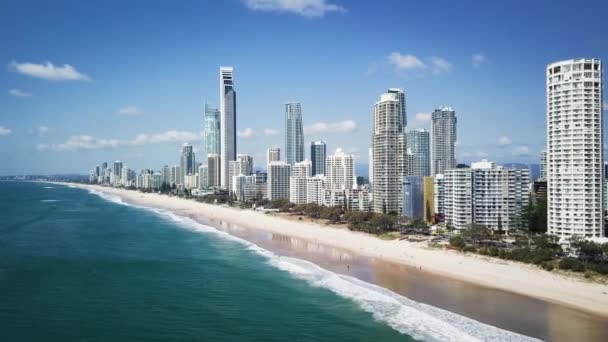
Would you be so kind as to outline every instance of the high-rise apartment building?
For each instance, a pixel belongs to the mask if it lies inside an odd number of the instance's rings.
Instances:
[[[549,64],[546,69],[547,113],[547,141],[548,233],[566,239],[576,235],[587,238],[604,236],[604,219],[602,194],[603,178],[603,68],[600,59],[570,59]]]
[[[220,171],[221,175],[220,180],[220,184],[221,188],[228,190],[230,181],[229,172],[229,162],[236,159],[237,144],[236,137],[237,130],[236,125],[237,120],[236,105],[236,93],[234,87],[233,67],[220,67],[220,130],[221,134],[220,141],[220,160],[221,164]]]
[[[182,174],[180,176],[180,181],[177,183],[185,184],[185,180],[186,176],[193,175],[196,173],[195,163],[196,163],[192,145],[188,143],[184,143],[182,149],[180,160],[180,169]]]
[[[302,204],[306,203],[307,197],[307,178],[311,177],[312,164],[310,160],[305,160],[294,164],[291,169],[291,174],[289,182],[290,191],[289,192],[289,196],[290,202],[297,204]]]
[[[290,165],[283,161],[275,161],[268,164],[267,189],[267,196],[270,201],[278,200],[283,199],[289,199],[289,191],[290,189],[289,182],[291,174],[291,165]]]
[[[205,157],[210,154],[220,154],[221,144],[220,145],[221,138],[220,123],[221,121],[220,116],[220,112],[218,109],[210,107],[206,102],[205,104],[204,128],[205,150]]]
[[[327,153],[326,150],[326,143],[323,141],[311,141],[310,157],[312,164],[312,175],[319,175],[317,174],[325,175],[326,170],[325,166]]]
[[[220,163],[221,157],[216,154],[209,154],[207,160],[208,158],[207,168],[208,166],[208,178],[209,188],[216,188],[221,186],[220,182],[221,176],[221,161]]]
[[[122,162],[117,160],[113,164],[113,180],[112,185],[114,185],[115,186],[120,184],[121,183],[121,179],[123,164]]]
[[[403,180],[403,216],[411,220],[423,220],[424,201],[423,176],[405,176]]]
[[[447,170],[452,169],[456,167],[455,150],[455,144],[457,136],[457,132],[456,128],[457,120],[454,109],[447,107],[440,107],[433,112],[431,116],[430,145],[430,154],[431,162],[430,169],[431,175],[440,174]]]
[[[540,154],[540,180],[546,180],[547,176],[547,152],[546,150],[542,150]]]
[[[406,144],[402,119],[402,113],[401,102],[397,95],[393,93],[382,94],[379,101],[374,106],[374,118],[372,138],[373,162],[373,211],[381,213],[388,213],[392,212],[401,213],[403,200],[402,191],[402,181],[405,174],[405,160]]]
[[[208,166],[206,165],[200,165],[198,168],[198,188],[202,190],[204,189],[208,189],[209,187],[209,179]]]
[[[404,90],[400,88],[389,88],[388,93],[392,94],[396,94],[395,95],[397,99],[400,103],[401,113],[401,119],[404,129],[404,131],[407,126],[407,119],[406,104],[406,100]]]
[[[430,176],[430,134],[428,130],[422,129],[412,129],[407,131],[406,135],[407,141],[407,148],[411,156],[411,162],[408,168],[413,176]]]
[[[285,148],[286,162],[291,165],[304,160],[304,142],[302,118],[301,107],[300,103],[296,102],[285,103]]]
[[[233,182],[235,177],[241,175],[247,176],[253,174],[253,159],[251,156],[243,154],[238,154],[236,160],[230,161],[229,166],[229,184],[228,184],[230,191],[234,190]]]
[[[356,188],[356,179],[354,169],[354,156],[346,153],[342,149],[338,148],[334,154],[327,157],[326,160],[326,178],[328,189],[333,190],[344,190]]]

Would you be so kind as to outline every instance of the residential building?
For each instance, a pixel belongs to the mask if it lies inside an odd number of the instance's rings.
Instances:
[[[326,176],[328,188],[331,190],[344,190],[356,188],[356,179],[354,169],[354,159],[353,155],[345,153],[342,149],[338,148],[334,154],[327,157],[326,160]]]
[[[440,107],[431,114],[430,147],[431,152],[430,156],[431,160],[430,170],[432,175],[440,174],[447,170],[455,168],[457,164],[455,157],[455,144],[457,136],[457,132],[456,128],[457,120],[455,112],[451,107]]]
[[[230,176],[229,187],[230,191],[233,191],[234,188],[232,184],[233,177],[241,175],[247,176],[252,174],[253,168],[253,159],[251,156],[243,154],[238,154],[236,161],[230,161],[229,166],[229,178]]]
[[[443,175],[443,207],[446,223],[449,228],[460,229],[466,229],[473,221],[473,190],[472,173],[470,168],[447,169]],[[436,191],[441,190],[436,188]]]
[[[285,103],[285,146],[286,162],[291,165],[304,160],[304,142],[302,118],[301,105],[297,102]]]
[[[405,173],[405,159],[406,145],[402,115],[401,100],[393,93],[382,94],[379,101],[374,106],[374,119],[372,139],[373,159],[373,211],[380,213],[401,213],[403,204],[402,185],[402,180]]]
[[[229,191],[230,176],[229,178],[229,162],[236,160],[237,142],[236,135],[237,131],[236,127],[237,117],[236,93],[234,86],[233,67],[220,67],[220,157],[220,161],[221,165],[219,169],[220,175],[220,187]]]
[[[220,124],[221,120],[220,117],[221,115],[219,110],[215,108],[210,107],[206,102],[205,104],[204,128],[205,150],[205,156],[212,154],[220,154],[221,146],[221,135]]]
[[[291,176],[289,181],[290,191],[290,197],[289,195],[290,202],[297,204],[302,204],[306,203],[307,199],[307,178],[311,177],[312,163],[308,160],[303,160],[305,161],[298,162],[293,165],[291,171]]]
[[[112,171],[113,177],[113,181],[110,183],[114,186],[118,186],[121,182],[121,179],[123,164],[122,162],[118,160],[114,162],[113,167],[113,173]]]
[[[196,164],[195,158],[195,154],[193,151],[193,146],[188,143],[183,143],[182,150],[180,160],[180,168],[181,174],[178,183],[185,184],[185,177],[196,174],[195,162]]]
[[[319,175],[317,174],[325,175],[326,169],[325,165],[326,161],[327,154],[326,147],[326,143],[323,141],[311,141],[310,157],[312,164],[312,175]]]
[[[423,200],[424,196],[423,187],[423,176],[405,176],[403,180],[403,216],[411,220],[423,220]]]
[[[209,154],[208,157],[208,180],[209,188],[216,188],[220,187],[221,171],[221,165],[220,161],[221,159],[220,155],[214,154]]]
[[[396,94],[395,95],[398,100],[400,104],[401,112],[401,121],[404,129],[404,131],[407,126],[406,100],[404,90],[399,88],[389,88],[388,93],[392,94]]]
[[[547,178],[547,152],[546,150],[542,150],[540,154],[540,180],[546,180]]]
[[[409,175],[418,176],[430,176],[430,134],[428,130],[422,129],[412,129],[407,131],[406,135],[407,143],[407,148],[411,157],[408,168],[410,170]]]
[[[283,161],[274,161],[268,164],[267,196],[270,201],[278,200],[283,199],[289,199],[289,182],[291,174],[291,165]]]
[[[256,175],[245,175],[241,173],[240,175],[233,176],[231,184],[232,184],[232,188],[231,192],[235,195],[237,201],[246,201],[245,191],[247,185],[256,185]]]
[[[549,64],[546,69],[547,113],[547,168],[546,175],[548,191],[548,233],[557,236],[561,239],[568,239],[574,236],[589,238],[604,238],[603,188],[604,184],[603,140],[603,67],[600,59],[570,59]]]
[[[267,149],[267,165],[271,162],[275,161],[279,161],[281,160],[280,155],[280,148],[276,147],[272,147]]]
[[[202,165],[198,167],[198,189],[204,190],[209,188],[209,177],[208,166],[206,165]]]
[[[307,196],[306,203],[314,203],[320,205],[324,205],[325,201],[325,176],[321,175],[314,175],[313,177],[309,177],[306,181],[307,185],[307,189],[306,196]]]

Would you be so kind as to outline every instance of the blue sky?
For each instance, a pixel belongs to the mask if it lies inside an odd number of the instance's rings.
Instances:
[[[204,102],[219,105],[219,65],[234,65],[238,105],[238,152],[253,155],[255,165],[264,165],[267,146],[283,146],[283,102],[301,101],[306,141],[324,139],[332,151],[339,147],[356,155],[359,163],[366,163],[374,102],[390,87],[405,88],[409,126],[428,127],[428,113],[440,105],[453,106],[458,115],[458,161],[469,162],[483,157],[502,162],[536,163],[545,140],[545,65],[553,61],[579,57],[593,57],[608,60],[608,27],[605,20],[608,4],[598,1],[587,1],[584,7],[571,1],[401,1],[291,0],[153,1],[2,1],[0,10],[0,106],[0,174],[86,172],[98,163],[120,159],[134,169],[159,167],[178,163],[180,145],[187,140],[200,150]]]

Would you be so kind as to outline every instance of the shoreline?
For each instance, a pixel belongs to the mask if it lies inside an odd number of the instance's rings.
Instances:
[[[292,220],[276,215],[250,210],[208,204],[185,199],[152,193],[143,193],[125,189],[70,183],[70,185],[85,189],[90,189],[117,196],[126,202],[149,207],[168,210],[191,218],[198,221],[206,219],[210,222],[200,222],[206,224],[214,221],[237,225],[249,229],[284,235],[313,243],[347,251],[366,257],[410,267],[419,268],[423,272],[442,277],[517,294],[565,306],[591,314],[608,317],[608,286],[604,284],[594,283],[555,273],[545,271],[535,266],[446,250],[432,249],[420,243],[409,242],[404,240],[383,240],[371,235],[305,221]]]

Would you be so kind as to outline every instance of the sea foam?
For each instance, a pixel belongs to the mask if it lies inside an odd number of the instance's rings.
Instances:
[[[538,341],[537,339],[495,327],[466,317],[455,313],[412,300],[382,287],[362,281],[353,277],[329,271],[313,263],[300,259],[290,257],[280,256],[271,251],[262,248],[248,241],[174,213],[166,210],[125,203],[119,196],[109,195],[89,188],[90,193],[97,195],[104,199],[115,203],[152,211],[184,228],[198,232],[210,234],[245,245],[247,249],[266,258],[268,264],[280,270],[287,272],[295,278],[304,280],[310,285],[327,289],[342,297],[347,298],[358,304],[361,309],[372,314],[377,321],[383,322],[399,332],[423,341],[499,341],[503,342]]]

